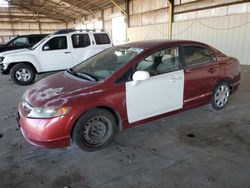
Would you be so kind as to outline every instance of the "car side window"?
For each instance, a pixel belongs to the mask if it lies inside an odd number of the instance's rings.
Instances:
[[[207,48],[199,46],[184,46],[183,49],[183,54],[185,65],[185,67],[191,67],[193,66],[205,64],[216,61],[216,58],[213,52]]]
[[[180,69],[179,56],[179,52],[177,47],[173,47],[175,48],[169,48],[161,50],[147,57],[143,60],[137,65],[135,70],[137,71],[140,70],[149,72],[151,76],[153,76],[170,72],[176,71]]]
[[[45,37],[41,36],[30,36],[29,39],[29,44],[32,45],[36,44],[37,43]]]
[[[45,51],[56,50],[67,49],[67,37],[65,36],[58,36],[60,37],[55,37],[51,39],[45,44],[44,45],[42,49]]]
[[[91,42],[90,44],[90,39],[88,34],[74,34],[71,36],[73,48],[81,48],[85,47],[90,46]]]
[[[13,40],[11,44],[9,45],[14,46],[25,46],[29,44],[28,39],[27,37],[18,37],[17,39]]]
[[[104,33],[95,33],[93,34],[97,45],[110,44],[111,43],[108,35]]]

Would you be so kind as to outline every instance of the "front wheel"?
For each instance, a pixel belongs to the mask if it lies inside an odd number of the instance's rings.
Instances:
[[[28,85],[32,83],[34,81],[35,77],[35,72],[34,68],[29,65],[22,63],[18,63],[20,64],[15,65],[11,70],[10,74],[12,79],[16,84],[21,85]]]
[[[225,107],[228,102],[230,94],[230,87],[228,83],[226,82],[221,82],[215,89],[212,96],[211,103],[212,108],[216,110],[219,110]]]
[[[114,117],[113,114],[106,110],[97,108],[89,111],[82,115],[76,123],[73,130],[72,134],[72,138],[75,144],[80,148],[85,151],[93,151],[98,150],[106,146],[112,139],[114,134],[115,126],[116,122]]]

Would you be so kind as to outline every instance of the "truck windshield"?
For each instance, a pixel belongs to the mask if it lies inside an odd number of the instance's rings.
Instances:
[[[81,75],[86,75],[90,76],[96,80],[103,80],[110,76],[115,72],[125,65],[136,56],[144,50],[140,48],[130,48],[116,47],[112,47],[92,57],[81,63],[69,70],[69,72],[70,72],[81,77]]]
[[[44,38],[30,48],[30,50],[34,50],[35,49],[42,43],[46,40],[52,36],[50,35],[48,35],[48,36]]]

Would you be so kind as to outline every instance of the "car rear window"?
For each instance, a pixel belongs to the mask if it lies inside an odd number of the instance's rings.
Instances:
[[[110,44],[110,40],[108,35],[104,33],[98,33],[100,34],[95,33],[94,36],[95,40],[97,45],[108,44]]]
[[[90,39],[88,34],[74,34],[70,37],[72,38],[72,42],[73,48],[81,48],[89,46],[91,43],[90,44]]]

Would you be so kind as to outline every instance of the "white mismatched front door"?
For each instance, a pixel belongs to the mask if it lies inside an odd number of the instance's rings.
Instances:
[[[52,51],[42,51],[40,55],[40,60],[44,71],[53,71],[67,69],[72,67],[72,62],[71,53],[67,50],[54,50]]]
[[[165,113],[179,109],[183,107],[184,80],[184,74],[183,70],[180,70],[172,72],[163,74],[151,77],[145,81],[141,81],[138,85],[134,86],[132,81],[126,83],[126,100],[128,120],[130,124],[131,123],[148,118]]]
[[[72,67],[72,50],[69,46],[68,44],[67,37],[65,36],[57,36],[59,37],[54,37],[50,39],[47,43],[43,45],[42,49],[40,51],[40,60],[43,71],[43,72],[48,71],[53,71],[67,69]]]

